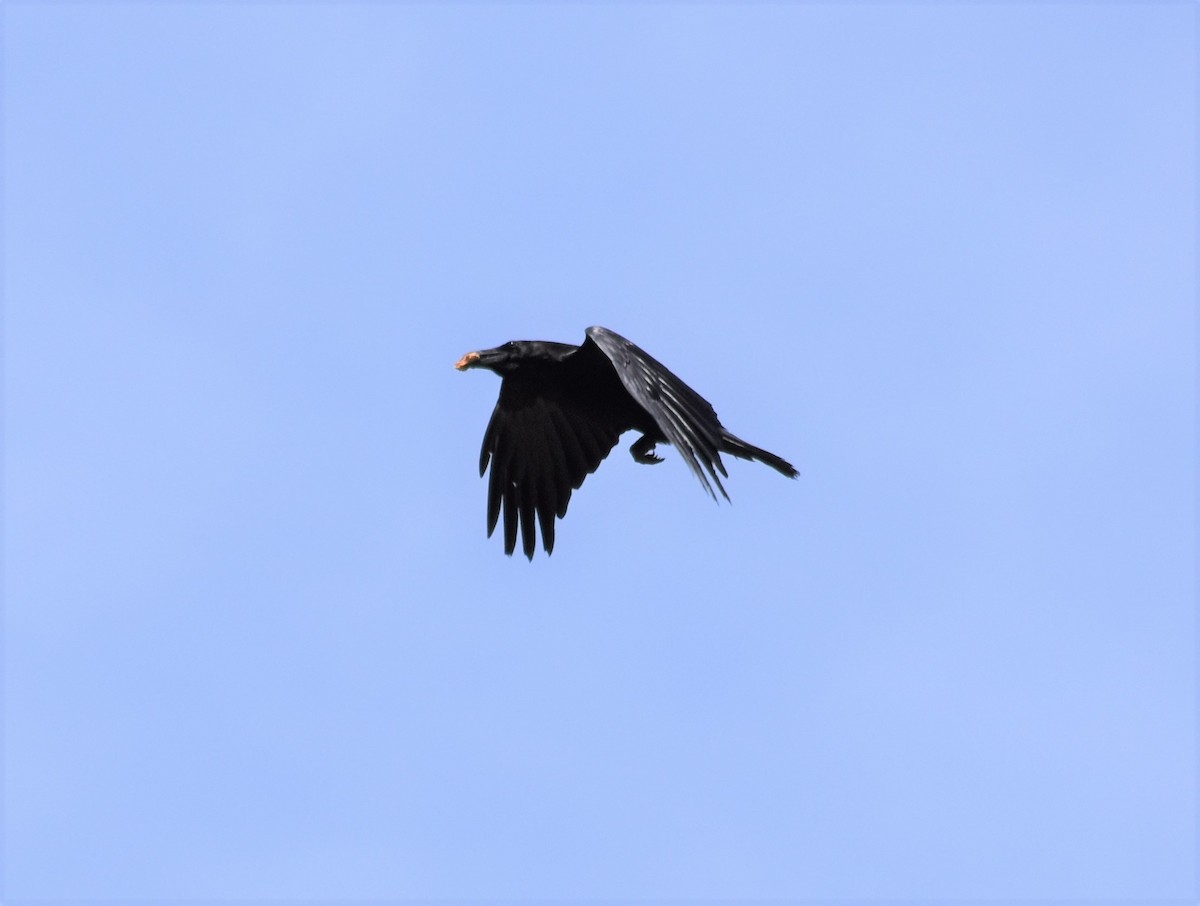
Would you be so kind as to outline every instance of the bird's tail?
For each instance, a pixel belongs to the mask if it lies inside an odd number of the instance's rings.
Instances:
[[[723,430],[722,437],[721,451],[743,459],[759,461],[771,467],[787,477],[792,478],[797,477],[799,473],[792,465],[782,458],[768,451],[754,446]]]

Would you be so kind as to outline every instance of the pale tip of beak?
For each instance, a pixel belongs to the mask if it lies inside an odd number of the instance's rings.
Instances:
[[[455,368],[460,371],[466,369],[472,364],[480,360],[480,356],[478,352],[470,352],[465,355],[455,364]]]

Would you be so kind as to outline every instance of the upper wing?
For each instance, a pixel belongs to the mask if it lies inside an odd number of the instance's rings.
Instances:
[[[589,410],[560,389],[517,374],[504,378],[499,398],[486,431],[480,455],[480,476],[491,466],[488,493],[488,536],[492,535],[503,507],[505,550],[510,555],[515,550],[517,529],[520,524],[524,554],[532,560],[536,542],[535,520],[540,525],[544,550],[550,554],[554,545],[555,519],[565,515],[571,494],[600,463],[616,443],[623,428]]]
[[[718,474],[728,477],[719,453],[723,430],[712,406],[658,361],[631,342],[607,329],[595,326],[587,329],[586,336],[611,362],[622,384],[639,405],[649,413],[668,441],[679,450],[684,460],[712,497],[716,498],[709,477],[725,499],[729,499]]]

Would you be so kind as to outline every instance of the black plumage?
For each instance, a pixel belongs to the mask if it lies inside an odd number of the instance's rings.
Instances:
[[[634,429],[642,434],[629,450],[636,461],[649,464],[662,461],[652,452],[657,443],[671,443],[714,500],[715,490],[729,500],[720,478],[728,477],[720,453],[762,462],[791,478],[798,472],[786,461],[727,432],[710,404],[659,362],[622,336],[601,327],[590,327],[581,346],[543,341],[512,341],[496,348],[467,353],[456,365],[457,369],[486,368],[502,376],[501,392],[484,436],[480,457],[480,476],[490,468],[487,513],[488,536],[493,533],[502,511],[506,554],[514,553],[519,525],[524,553],[532,560],[539,525],[544,549],[549,555],[555,544],[555,519],[565,516],[572,491],[580,487],[587,475],[595,471],[625,430]]]

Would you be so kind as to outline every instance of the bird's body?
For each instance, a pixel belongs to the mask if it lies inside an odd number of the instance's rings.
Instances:
[[[643,435],[629,448],[635,460],[646,464],[662,461],[652,453],[656,443],[672,443],[711,496],[716,496],[713,485],[728,499],[719,476],[728,476],[719,453],[760,461],[791,478],[798,472],[782,458],[742,441],[724,429],[711,405],[662,365],[631,342],[602,327],[590,327],[581,346],[545,341],[512,341],[494,349],[468,353],[455,366],[461,371],[475,366],[492,370],[502,377],[500,395],[485,433],[480,458],[480,476],[491,466],[488,496],[488,535],[492,534],[503,510],[506,554],[514,553],[519,525],[525,555],[532,559],[536,543],[536,525],[540,525],[544,549],[550,554],[554,545],[555,518],[564,517],[571,494],[597,468],[625,430],[635,429]]]

